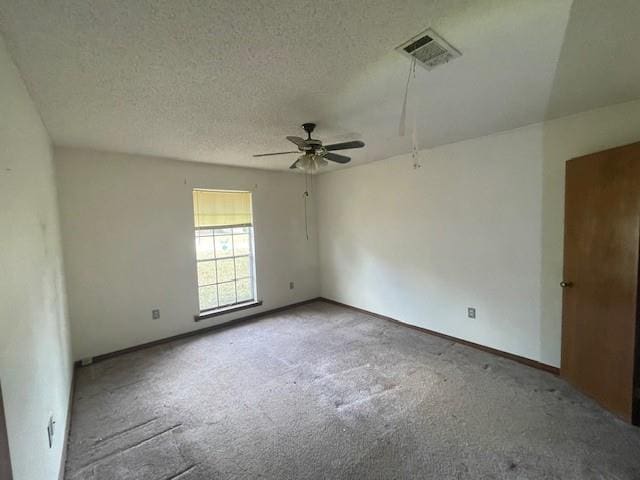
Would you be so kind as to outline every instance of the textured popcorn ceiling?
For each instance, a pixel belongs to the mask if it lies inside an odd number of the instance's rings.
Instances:
[[[361,138],[368,148],[352,152],[353,165],[411,151],[410,136],[398,138],[398,122],[409,63],[394,48],[429,25],[462,52],[462,57],[429,73],[419,68],[409,111],[409,126],[416,108],[420,147],[428,147],[517,127],[557,116],[640,97],[640,28],[640,2],[634,0],[601,1],[597,0],[404,0],[331,1],[281,0],[188,1],[113,0],[0,0],[0,28],[56,144],[174,157],[188,160],[269,168],[287,168],[296,156],[252,159],[251,154],[291,149],[284,135],[302,135],[301,123],[314,120],[319,125],[315,136],[327,142]]]

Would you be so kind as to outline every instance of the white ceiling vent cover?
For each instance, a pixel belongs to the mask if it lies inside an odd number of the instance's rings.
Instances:
[[[430,70],[437,66],[448,62],[462,54],[444,40],[431,29],[427,29],[396,48],[397,51],[410,58],[416,59],[417,63]]]

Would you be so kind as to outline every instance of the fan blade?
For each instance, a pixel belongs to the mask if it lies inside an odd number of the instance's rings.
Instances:
[[[296,169],[297,167],[297,166],[299,159],[297,160],[288,168],[292,169]]]
[[[298,151],[290,151],[286,152],[280,152],[272,153],[258,154],[252,156],[254,157],[259,157],[277,155],[287,154],[296,153],[301,153]]]
[[[322,156],[325,158],[332,161],[343,164],[350,162],[351,158],[342,155],[331,153],[327,153]]]
[[[299,137],[293,136],[287,136],[286,138],[293,143],[297,145],[301,149],[306,146],[306,144],[305,140]]]
[[[361,148],[365,146],[365,143],[361,141],[351,141],[324,146],[325,150],[330,151],[341,150],[346,149]]]

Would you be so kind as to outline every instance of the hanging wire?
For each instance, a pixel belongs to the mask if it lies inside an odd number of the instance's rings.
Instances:
[[[406,83],[401,113],[399,127],[399,136],[405,136],[406,128],[406,115],[410,83],[412,76],[415,78],[415,57],[411,61],[409,68],[409,72]]]
[[[412,150],[413,168],[415,169],[422,168],[419,160],[419,153],[417,137],[417,109],[414,105],[413,113]],[[412,76],[415,84],[416,72],[416,61],[417,60],[413,59],[412,66]]]
[[[415,84],[416,72],[416,60],[414,57],[411,61],[409,68],[409,73],[407,77],[399,126],[399,136],[405,136],[406,130],[407,107],[409,99],[412,78]],[[421,168],[419,161],[419,157],[417,137],[417,109],[414,105],[413,112],[412,139],[412,152],[411,154],[413,162],[413,168],[416,169]]]

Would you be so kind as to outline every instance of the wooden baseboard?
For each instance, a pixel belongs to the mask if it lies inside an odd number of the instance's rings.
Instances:
[[[257,319],[266,316],[307,304],[320,300],[320,296],[311,299],[256,313],[237,318],[223,323],[210,326],[149,342],[104,354],[98,355],[92,358],[92,363],[94,363],[128,353],[155,346],[177,340],[207,333],[218,330],[229,328],[235,325]],[[81,361],[75,361],[75,367],[82,367]]]
[[[390,317],[379,314],[323,297],[320,297],[318,300],[350,309],[392,322],[392,323],[451,341],[502,357],[555,375],[559,375],[559,368],[517,355],[451,336],[421,327],[409,324]]]
[[[393,318],[323,297],[317,297],[311,299],[249,315],[237,318],[227,322],[203,328],[168,337],[93,357],[93,363],[117,356],[181,339],[231,327],[235,325],[256,319],[317,301],[321,301],[336,305],[383,319],[404,327],[409,328],[483,351],[556,375],[560,373],[559,368],[517,355],[465,340],[421,327],[409,324]],[[76,361],[76,367],[81,367],[80,361]]]
[[[64,480],[68,446],[71,427],[71,420],[75,393],[76,377],[76,366],[74,363],[72,370],[72,374],[69,395],[66,421],[63,442],[63,448],[61,457],[61,461],[58,478],[60,480]]]

